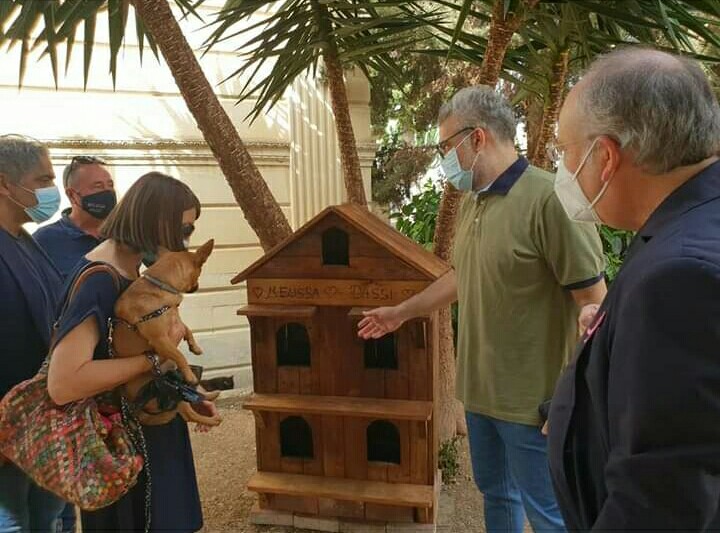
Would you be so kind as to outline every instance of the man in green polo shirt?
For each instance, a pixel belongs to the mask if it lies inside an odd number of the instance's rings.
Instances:
[[[370,310],[358,326],[362,338],[377,338],[397,329],[406,320],[459,301],[459,325],[457,355],[457,395],[465,406],[474,479],[484,496],[486,531],[522,533],[525,515],[535,531],[565,531],[552,489],[546,457],[546,441],[540,430],[539,405],[551,397],[557,379],[576,342],[579,324],[587,323],[606,294],[602,246],[595,225],[570,222],[553,190],[554,176],[531,165],[517,153],[514,143],[516,125],[510,105],[497,93],[485,85],[460,90],[439,112],[441,166],[448,180],[465,194],[459,209],[453,259],[454,269],[422,292],[398,306]]]

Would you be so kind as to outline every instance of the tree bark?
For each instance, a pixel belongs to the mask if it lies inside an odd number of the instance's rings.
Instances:
[[[291,227],[263,178],[229,117],[219,101],[203,72],[193,51],[187,42],[166,0],[132,0],[137,13],[153,37],[170,69],[180,91],[190,111],[224,174],[237,202],[251,227],[257,235],[263,248],[267,251],[292,233]]]
[[[495,86],[500,76],[506,52],[513,36],[524,20],[526,11],[535,7],[539,0],[525,0],[523,10],[517,13],[511,13],[504,17],[504,0],[496,0],[493,7],[492,21],[489,33],[487,49],[480,70],[473,83]],[[463,407],[459,401],[455,400],[455,383],[456,373],[454,348],[452,342],[452,335],[440,334],[440,367],[442,371],[440,376],[439,393],[442,399],[438,410],[439,438],[442,443],[457,434],[466,434],[466,428]],[[450,259],[454,235],[455,221],[460,195],[450,184],[446,184],[439,210],[434,238],[434,253],[446,261]],[[452,331],[449,309],[441,313],[440,326],[441,332]]]
[[[527,145],[527,153],[529,160],[535,152],[542,128],[542,124],[544,104],[544,97],[535,95],[531,95],[528,99],[525,110]]]
[[[334,115],[342,168],[347,197],[349,202],[367,207],[367,203],[354,130],[352,123],[343,70],[335,43],[332,38],[327,7],[323,5],[317,0],[311,0],[320,34],[323,41],[323,57],[329,88],[332,108]]]
[[[551,79],[542,115],[541,124],[530,159],[532,164],[541,168],[550,169],[552,163],[549,159],[547,153],[547,144],[555,137],[555,127],[561,107],[565,90],[569,64],[569,49],[559,51],[553,63]]]
[[[323,58],[326,69],[331,99],[331,104],[335,117],[336,131],[339,147],[344,180],[348,202],[367,207],[367,202],[355,136],[352,124],[343,71],[342,67],[336,55],[324,53]]]

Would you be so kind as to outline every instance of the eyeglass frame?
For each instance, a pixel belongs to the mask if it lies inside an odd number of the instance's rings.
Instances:
[[[476,126],[466,126],[457,131],[445,139],[440,141],[432,147],[436,150],[436,152],[440,157],[444,157],[451,149],[444,149],[444,145],[445,145],[452,139],[462,133],[468,131],[473,131],[479,128]]]
[[[106,165],[106,162],[101,158],[95,156],[81,155],[73,156],[70,162],[63,171],[63,185],[67,190],[68,184],[69,175],[80,166],[93,164]]]
[[[618,139],[611,135],[603,134],[597,134],[595,135],[590,135],[582,139],[573,141],[569,141],[562,143],[558,143],[555,141],[550,141],[546,147],[546,155],[553,164],[557,166],[558,162],[563,158],[566,151],[563,147],[590,141],[601,136],[605,136],[619,144],[622,149],[622,144]]]

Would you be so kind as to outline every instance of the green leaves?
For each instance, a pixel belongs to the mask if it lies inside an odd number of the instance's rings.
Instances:
[[[603,245],[603,249],[606,261],[606,277],[610,283],[616,276],[623,263],[626,254],[635,235],[633,232],[618,230],[605,226],[600,226],[600,234]]]
[[[108,27],[110,54],[109,70],[115,86],[118,66],[117,58],[124,43],[131,0],[0,0],[0,27],[9,27],[5,33],[0,34],[0,45],[5,44],[9,47],[16,45],[21,46],[21,55],[18,82],[22,86],[29,51],[44,45],[43,56],[49,55],[56,87],[58,79],[58,63],[57,46],[64,43],[66,47],[65,69],[67,70],[75,44],[78,27],[82,26],[84,34],[83,39],[83,63],[85,88],[87,86],[94,47],[98,17],[106,18]],[[158,51],[152,36],[148,34],[141,20],[137,20],[135,30],[137,35],[141,58],[145,43],[149,45],[153,54],[157,57]],[[194,8],[203,0],[174,0],[185,16],[191,14],[198,16]]]
[[[392,213],[389,217],[395,222],[396,229],[431,251],[433,244],[433,238],[442,192],[433,182],[427,182],[419,193],[412,196],[407,204],[396,212]]]
[[[321,57],[332,53],[345,67],[354,66],[362,70],[373,69],[386,73],[389,77],[399,79],[399,72],[393,61],[393,55],[429,37],[426,29],[429,23],[440,16],[438,11],[424,11],[418,3],[392,0],[287,0],[268,15],[262,16],[276,2],[229,0],[213,22],[215,29],[205,45],[208,49],[226,40],[240,37],[243,41],[237,50],[244,63],[228,79],[239,77],[247,78],[239,95],[241,100],[255,96],[257,100],[249,116],[254,120],[268,107],[275,104],[299,75],[309,69],[317,70]]]

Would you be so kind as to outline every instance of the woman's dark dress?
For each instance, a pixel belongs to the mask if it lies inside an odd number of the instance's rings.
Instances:
[[[202,514],[190,441],[187,425],[179,416],[169,423],[161,426],[144,426],[143,431],[147,445],[152,485],[151,531],[194,532],[202,528]],[[87,277],[59,321],[56,341],[60,339],[91,315],[96,318],[100,333],[100,341],[94,350],[94,360],[109,358],[107,339],[108,333],[108,319],[113,316],[114,305],[119,296],[130,284],[130,280],[121,277],[119,293],[110,273],[98,272]],[[144,470],[137,483],[124,497],[114,504],[98,511],[82,513],[82,531],[143,531],[145,524],[145,495],[146,479]],[[88,265],[89,261],[83,259],[68,279],[73,280],[80,269]]]

